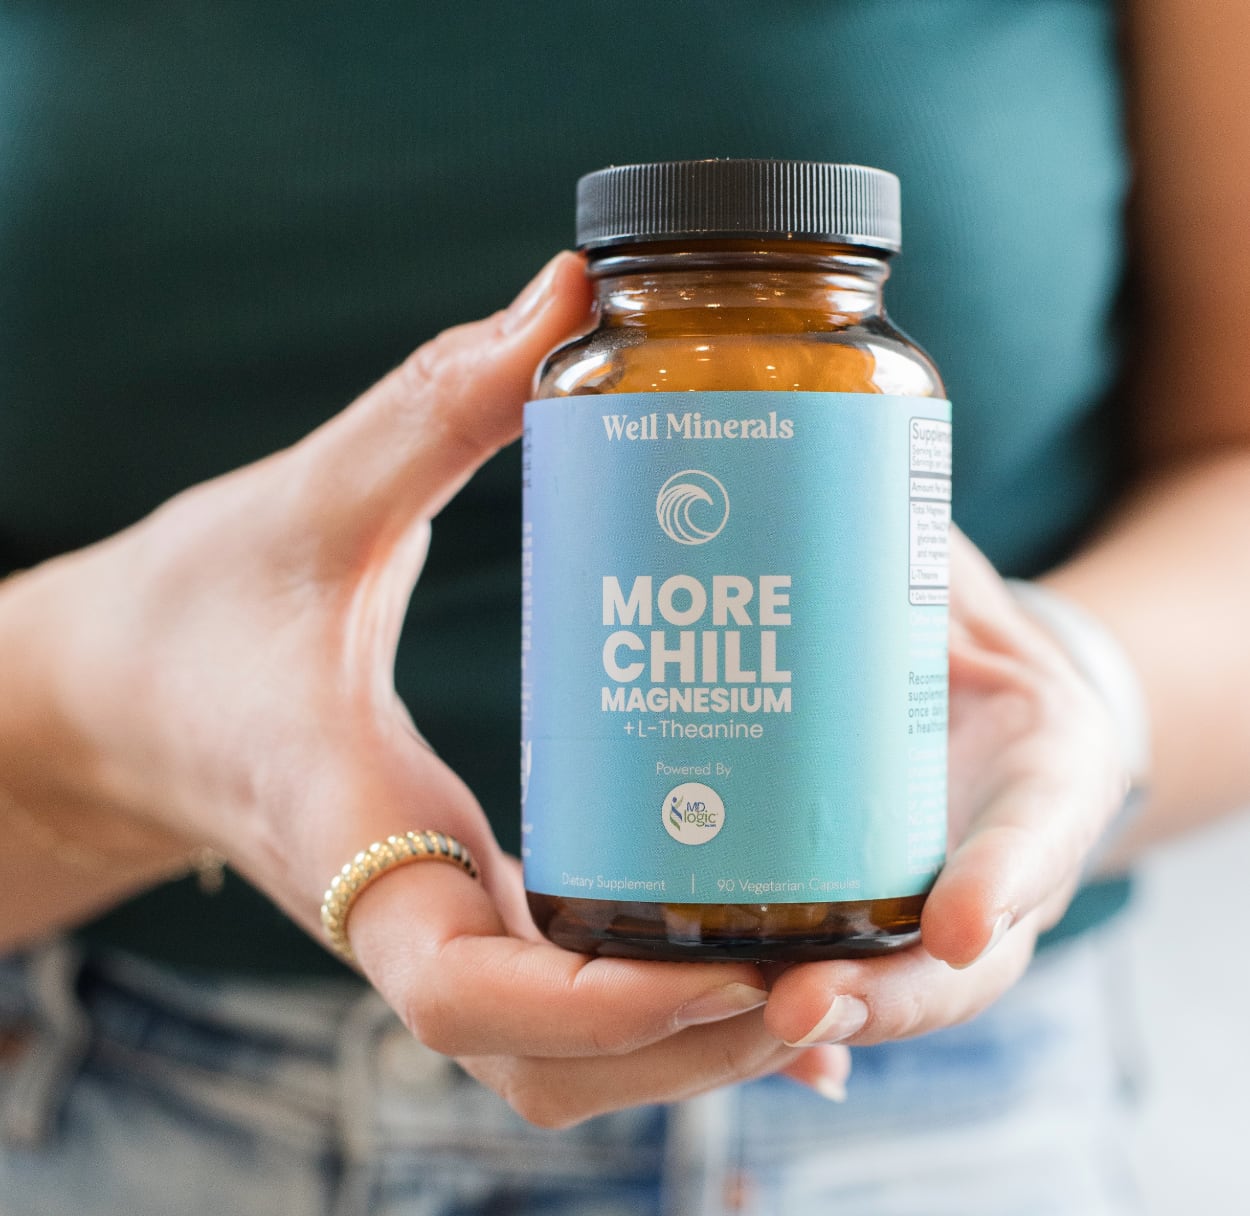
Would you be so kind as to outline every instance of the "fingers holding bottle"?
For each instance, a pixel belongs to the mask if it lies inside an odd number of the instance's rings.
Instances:
[[[546,353],[589,323],[590,293],[581,257],[566,252],[556,255],[507,308],[487,318],[447,329],[422,346],[345,410],[293,448],[304,490],[295,503],[341,557],[351,560],[385,547],[408,530],[413,520],[432,518],[486,458],[520,433],[523,407],[537,366]]]
[[[331,829],[358,798],[362,770],[389,790],[411,790],[403,756],[416,735],[393,691],[392,664],[405,607],[424,557],[429,517],[494,449],[515,433],[533,369],[544,352],[584,322],[588,295],[578,258],[558,256],[508,311],[436,338],[347,410],[295,447],[186,490],[125,532],[41,566],[4,598],[5,673],[25,686],[23,720],[6,733],[17,743],[4,761],[5,784],[54,792],[88,826],[147,820],[180,842],[214,844],[307,925],[316,916],[300,865],[320,869],[341,840]],[[476,805],[463,830],[490,839]],[[346,832],[353,851],[377,834]],[[384,824],[387,833],[410,825],[402,821]]]

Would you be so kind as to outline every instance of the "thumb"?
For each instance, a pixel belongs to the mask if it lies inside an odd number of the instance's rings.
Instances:
[[[422,346],[354,403],[303,440],[291,454],[303,462],[299,482],[306,496],[307,518],[316,519],[322,537],[348,560],[398,542],[417,522],[434,516],[487,458],[521,432],[521,406],[528,397],[535,369],[551,349],[587,326],[591,294],[581,258],[566,251],[553,258],[507,308],[483,320],[450,328]]]

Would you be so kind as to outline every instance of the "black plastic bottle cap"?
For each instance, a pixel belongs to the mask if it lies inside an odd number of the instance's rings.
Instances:
[[[688,239],[762,238],[828,242],[894,253],[901,248],[899,180],[893,173],[865,166],[815,162],[755,159],[713,159],[614,166],[584,175],[577,184],[577,246],[589,250],[615,245]]]

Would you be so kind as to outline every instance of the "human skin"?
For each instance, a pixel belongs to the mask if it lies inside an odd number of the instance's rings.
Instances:
[[[292,448],[181,494],[130,530],[11,579],[0,591],[0,822],[0,925],[10,947],[80,921],[177,870],[192,845],[211,844],[314,935],[326,880],[365,843],[408,829],[437,828],[461,838],[480,860],[481,885],[449,866],[417,864],[389,874],[358,900],[349,929],[362,970],[424,1044],[454,1057],[534,1123],[560,1127],[611,1109],[686,1096],[779,1070],[836,1094],[849,1068],[842,1042],[872,1043],[938,1028],[976,1014],[1023,973],[1039,931],[1058,920],[1124,788],[1124,768],[1105,709],[1049,637],[1019,610],[998,577],[965,537],[952,537],[951,857],[925,908],[922,947],[884,958],[805,964],[767,973],[746,964],[683,965],[582,958],[542,941],[527,917],[517,863],[501,853],[470,791],[422,742],[392,688],[393,652],[435,514],[485,458],[517,434],[531,375],[545,352],[588,323],[589,294],[579,258],[562,254],[506,313],[441,335],[333,420]],[[1106,622],[1138,665],[1155,728],[1152,802],[1128,849],[1250,800],[1245,620],[1250,618],[1250,430],[1244,394],[1250,356],[1230,317],[1245,320],[1250,254],[1218,144],[1191,136],[1221,118],[1209,96],[1249,99],[1233,51],[1250,39],[1250,19],[1228,0],[1201,6],[1225,25],[1162,0],[1134,27],[1138,88],[1171,102],[1139,101],[1138,241],[1153,254],[1144,287],[1147,316],[1168,318],[1140,361],[1137,483],[1094,540],[1046,580]],[[1175,283],[1198,277],[1215,302],[1172,313],[1161,305]],[[94,854],[89,867],[45,843],[54,836]],[[1202,61],[1202,72],[1179,73],[1171,56]]]
[[[1244,71],[1244,48],[1250,44],[1250,8],[1236,0],[1128,0],[1122,5],[1128,93],[1126,123],[1135,161],[1130,215],[1131,301],[1136,341],[1125,394],[1133,413],[1121,441],[1132,466],[1132,483],[1095,532],[1071,558],[1039,580],[1082,606],[1119,640],[1140,677],[1153,731],[1149,793],[1141,813],[1101,863],[1109,870],[1129,864],[1146,848],[1250,804],[1250,639],[1250,303],[1250,229],[1244,219],[1250,196],[1250,161],[1229,149],[1246,147],[1250,120],[1250,76]],[[876,961],[795,969],[774,986],[767,1025],[789,1038],[840,995],[858,993],[866,998],[871,1016],[847,1041],[858,1046],[937,1024],[949,989],[927,960],[917,954],[910,982]],[[976,821],[992,827],[963,840],[925,909],[923,939],[926,952],[956,964],[999,906],[1015,922],[975,971],[1031,954],[1033,930],[1065,902],[1061,865],[1044,864],[1053,894],[1030,914],[1012,913],[1009,893],[967,905],[967,920],[955,913],[948,883],[977,865],[978,839],[1005,826],[999,812],[1016,803],[1022,852],[1044,846],[1032,814],[1008,785]],[[958,784],[970,777],[959,754],[960,682],[957,666],[963,610],[952,605],[952,807],[959,803]],[[970,590],[956,544],[951,586]],[[1074,763],[1097,743],[1088,739],[1055,763]]]
[[[11,680],[2,726],[2,787],[8,800],[67,838],[117,857],[118,867],[81,872],[8,841],[4,923],[12,944],[86,916],[167,871],[195,843],[211,844],[314,935],[327,877],[370,840],[428,826],[457,835],[480,860],[482,884],[447,866],[417,865],[389,875],[361,897],[348,925],[361,968],[424,1044],[454,1057],[534,1122],[558,1126],[608,1109],[687,1096],[726,1083],[782,1069],[834,1093],[848,1069],[842,1048],[790,1046],[822,1022],[820,1038],[853,1030],[846,1011],[864,1010],[868,1040],[915,1032],[969,1016],[1003,990],[1026,966],[1035,932],[1061,915],[1087,852],[1121,793],[1122,775],[1104,710],[1055,645],[1020,613],[996,576],[964,538],[955,536],[951,646],[952,795],[957,849],[928,903],[924,949],[862,965],[831,1026],[821,964],[765,975],[749,964],[696,966],[581,958],[541,940],[528,919],[517,863],[501,853],[470,791],[419,738],[392,686],[395,645],[428,540],[430,520],[483,459],[516,434],[532,371],[545,351],[588,322],[588,290],[580,258],[561,254],[507,312],[439,336],[342,414],[292,448],[182,494],[128,531],[15,578],[0,597],[0,644]],[[1004,913],[1014,920],[1010,941],[977,967],[955,971],[982,952]]]

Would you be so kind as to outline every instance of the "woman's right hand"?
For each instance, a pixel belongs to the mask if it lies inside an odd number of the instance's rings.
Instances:
[[[209,844],[318,938],[319,905],[329,877],[369,842],[408,830],[437,829],[459,837],[479,860],[481,884],[447,865],[410,865],[387,875],[359,898],[349,925],[361,969],[424,1044],[454,1057],[532,1121],[553,1127],[633,1104],[681,1098],[783,1068],[831,1093],[850,1067],[843,1048],[790,1049],[764,1031],[764,978],[750,965],[687,966],[584,958],[543,942],[527,916],[518,864],[501,852],[472,793],[422,741],[393,689],[393,659],[405,610],[423,562],[432,518],[488,456],[517,435],[533,370],[546,351],[586,324],[590,298],[580,261],[568,254],[557,257],[507,311],[441,334],[335,418],[292,448],[185,492],[124,533],[36,568],[0,589],[0,663],[13,696],[0,714],[0,791],[32,819],[118,860],[112,887],[105,867],[57,885],[53,855],[16,858],[29,883],[4,889],[10,938],[78,918],[127,893],[146,866],[149,880],[197,844]]]

